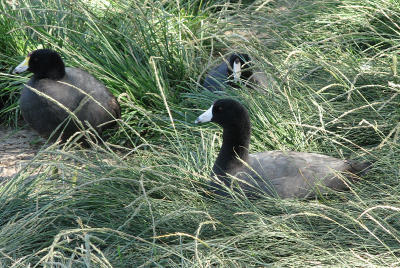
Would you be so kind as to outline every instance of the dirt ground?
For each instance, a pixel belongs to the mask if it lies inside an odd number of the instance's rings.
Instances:
[[[5,178],[8,178],[16,174],[24,165],[27,161],[34,157],[34,156],[39,150],[45,141],[39,136],[31,129],[27,127],[18,130],[9,128],[1,127],[0,125],[0,181]]]

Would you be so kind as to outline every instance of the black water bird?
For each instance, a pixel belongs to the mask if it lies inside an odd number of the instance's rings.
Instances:
[[[226,59],[220,64],[215,67],[208,73],[203,82],[203,87],[213,92],[224,90],[228,86],[235,88],[237,88],[243,85],[251,87],[258,86],[264,87],[264,88],[268,86],[268,80],[266,76],[259,72],[254,71],[252,60],[248,54],[237,53],[233,53]]]
[[[344,190],[349,187],[345,178],[351,182],[359,180],[359,176],[365,173],[371,166],[371,162],[359,162],[352,160],[343,160],[321,154],[289,151],[271,151],[249,154],[249,147],[251,131],[251,125],[248,113],[245,107],[237,101],[230,99],[219,99],[210,108],[196,119],[195,123],[214,122],[223,127],[223,143],[213,168],[212,175],[213,179],[210,186],[211,191],[219,195],[228,196],[227,188],[231,188],[236,191],[242,191],[247,197],[258,197],[266,194],[282,198],[310,198],[327,192],[331,189],[336,190]]]
[[[53,142],[60,136],[63,143],[78,131],[92,127],[100,136],[106,128],[107,129],[116,127],[116,120],[120,118],[121,114],[120,106],[117,100],[107,88],[95,78],[87,72],[80,69],[65,66],[61,56],[55,51],[48,49],[39,49],[30,53],[23,62],[14,69],[13,73],[20,73],[26,71],[32,72],[33,76],[22,89],[20,100],[20,107],[24,120],[35,130],[46,139],[50,137]]]

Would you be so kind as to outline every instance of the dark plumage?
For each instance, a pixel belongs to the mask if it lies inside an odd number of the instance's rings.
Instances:
[[[285,198],[306,198],[313,197],[320,193],[326,193],[328,188],[336,190],[346,190],[348,185],[336,174],[341,173],[351,181],[357,180],[359,175],[369,169],[371,162],[358,162],[351,160],[342,160],[321,154],[289,151],[271,151],[252,154],[248,153],[251,131],[251,125],[247,110],[239,102],[229,99],[222,99],[217,101],[204,113],[198,117],[195,123],[212,121],[218,124],[223,128],[223,143],[213,168],[213,180],[211,184],[212,191],[220,195],[228,195],[224,189],[223,184],[236,190],[242,189],[247,196],[252,197],[265,193],[269,195]],[[236,185],[230,175],[238,178]]]
[[[259,73],[253,72],[253,68],[250,56],[247,54],[233,53],[225,60],[220,64],[214,68],[209,72],[204,80],[203,86],[211,92],[224,90],[228,85],[237,88],[242,83],[246,85],[248,84],[250,85],[254,84],[259,85],[264,87],[267,86],[267,78]]]
[[[64,109],[66,108],[74,114],[83,125],[84,130],[88,128],[88,122],[100,136],[105,129],[111,128],[116,126],[115,119],[120,118],[120,107],[116,99],[108,89],[91,75],[85,71],[75,68],[65,67],[60,55],[56,52],[48,49],[41,49],[31,52],[25,60],[20,65],[15,68],[14,73],[19,73],[27,70],[33,73],[33,76],[22,90],[20,100],[20,108],[25,121],[42,136],[54,140],[61,135],[61,141],[64,142],[75,133],[82,128],[72,116],[69,120],[69,113]],[[39,94],[35,93],[31,88],[33,88],[40,92]],[[58,131],[52,135],[58,127]],[[47,98],[41,94],[48,96],[50,99]]]

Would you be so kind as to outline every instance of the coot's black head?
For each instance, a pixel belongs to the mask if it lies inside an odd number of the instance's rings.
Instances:
[[[230,79],[237,83],[241,80],[240,79],[246,80],[250,78],[253,74],[251,68],[252,67],[251,60],[250,56],[248,54],[244,54],[234,53],[229,57],[228,61],[229,65],[228,72],[228,76],[232,78]]]
[[[25,71],[29,71],[34,74],[34,78],[39,79],[45,78],[54,79],[61,79],[65,74],[65,66],[62,60],[60,55],[55,51],[48,49],[38,49],[28,54],[27,58],[19,65],[14,69],[13,73],[20,73]]]
[[[248,113],[245,107],[237,101],[232,99],[221,99],[214,102],[214,103],[207,111],[202,114],[196,119],[195,123],[211,122],[215,122],[224,128],[250,128],[250,121]]]

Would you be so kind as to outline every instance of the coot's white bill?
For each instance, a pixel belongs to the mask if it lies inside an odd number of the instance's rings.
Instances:
[[[23,72],[27,70],[29,66],[28,65],[30,57],[26,57],[13,71],[13,74],[18,74]]]
[[[197,118],[195,121],[195,124],[199,123],[203,123],[211,121],[213,116],[212,112],[213,108],[213,105],[211,105],[211,107]]]
[[[233,66],[233,73],[234,81],[237,82],[238,82],[241,76],[241,64],[239,58],[235,59]]]

